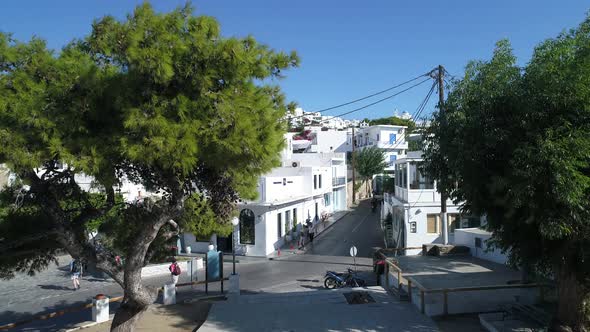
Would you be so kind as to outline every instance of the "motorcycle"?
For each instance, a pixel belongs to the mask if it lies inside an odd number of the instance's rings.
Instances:
[[[365,280],[358,278],[354,276],[354,271],[348,267],[348,273],[338,273],[331,271],[327,271],[325,277],[324,284],[325,288],[330,289],[340,288],[345,287],[364,287],[366,284]]]
[[[371,202],[371,209],[373,213],[375,213],[377,206],[377,201],[373,199]]]

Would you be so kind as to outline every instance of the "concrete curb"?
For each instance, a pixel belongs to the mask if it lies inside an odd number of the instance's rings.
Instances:
[[[68,329],[62,329],[58,331],[62,332],[69,332],[78,331],[82,329],[88,328],[96,325],[112,321],[114,317],[114,314],[110,314],[109,316],[109,320],[104,322],[99,323],[95,322],[88,321],[84,322],[78,323],[76,327]]]

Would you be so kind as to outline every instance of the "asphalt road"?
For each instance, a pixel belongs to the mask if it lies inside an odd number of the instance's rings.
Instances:
[[[378,223],[378,214],[371,213],[368,202],[363,202],[360,206],[322,233],[308,247],[304,254],[286,254],[275,260],[259,259],[241,259],[237,266],[237,271],[240,275],[240,287],[243,293],[278,292],[316,290],[323,290],[323,277],[326,270],[344,271],[353,265],[353,260],[349,255],[350,246],[354,245],[358,248],[357,269],[368,271],[372,270],[371,247],[383,246],[383,236]],[[93,296],[99,293],[112,297],[123,295],[120,286],[112,281],[92,276],[85,276],[82,281],[80,290],[74,292],[67,270],[68,258],[64,257],[60,262],[60,266],[52,266],[33,277],[24,275],[8,281],[0,281],[0,325],[16,321],[36,314],[51,312],[74,305],[89,303]],[[52,331],[81,321],[90,320],[91,315],[90,309],[55,318],[23,325],[9,331]],[[178,295],[179,300],[205,294],[203,286],[179,288]],[[145,284],[161,286],[170,279],[168,275],[144,279]],[[227,262],[224,266],[224,274],[229,275],[231,271],[231,257],[226,256]],[[189,281],[189,275],[183,273],[179,282]],[[210,286],[210,292],[215,293],[219,291],[219,285]],[[200,271],[199,280],[204,280],[204,271]],[[113,310],[119,304],[113,304]]]
[[[383,233],[379,224],[379,212],[371,212],[369,201],[362,201],[358,207],[320,235],[311,243],[306,251],[306,255],[349,256],[351,246],[356,246],[358,251],[357,257],[372,257],[372,247],[384,247],[384,240]]]

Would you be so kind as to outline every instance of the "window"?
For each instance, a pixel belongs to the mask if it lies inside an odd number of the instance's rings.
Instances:
[[[297,219],[297,210],[295,207],[293,210],[293,225],[297,225],[298,220]]]
[[[324,194],[324,200],[325,204],[323,205],[327,206],[330,206],[331,203],[330,194]]]
[[[477,217],[469,216],[461,216],[461,228],[471,228],[480,227],[481,225],[481,218]]]
[[[427,233],[433,234],[437,234],[440,233],[440,215],[438,214],[428,214],[427,217]]]
[[[282,215],[281,213],[277,213],[277,237],[280,238],[281,238],[283,233],[282,232]]]
[[[394,144],[396,141],[396,134],[390,134],[389,137],[389,144]]]
[[[319,181],[319,183],[318,187],[321,188],[322,188],[322,177],[321,173],[318,177],[319,179],[318,183]]]
[[[314,189],[317,189],[317,175],[314,175]]]
[[[255,245],[255,216],[253,210],[245,209],[240,212],[239,219],[239,232],[240,244],[246,244]]]
[[[448,215],[447,213],[448,232],[453,234],[455,229],[460,229],[460,214],[456,213],[449,213]]]
[[[380,136],[379,138],[379,134],[377,134],[377,140],[376,138],[377,142],[379,142]]]
[[[400,175],[401,181],[401,187],[407,189],[408,181],[407,172],[407,168],[408,164],[407,163],[403,163],[405,164],[402,164],[400,169],[401,171],[401,177]]]
[[[421,169],[421,163],[412,162],[409,164],[410,170],[410,189],[434,189],[434,181],[426,176]]]

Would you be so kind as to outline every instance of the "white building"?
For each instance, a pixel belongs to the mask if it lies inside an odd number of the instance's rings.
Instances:
[[[310,152],[329,153],[329,152],[346,153],[352,151],[352,131],[349,127],[347,130],[335,130],[321,131],[315,132],[315,136],[311,143]]]
[[[405,126],[389,125],[377,125],[359,129],[355,134],[355,141],[357,149],[360,150],[370,147],[375,146],[385,151],[385,161],[389,164],[385,171],[393,171],[396,160],[400,159],[405,157],[408,149],[408,143],[405,138],[407,127]]]
[[[307,219],[315,223],[319,221],[322,215],[346,209],[347,196],[346,185],[346,165],[345,154],[332,152],[324,153],[292,153],[292,134],[288,134],[284,136],[287,141],[286,149],[282,152],[282,166],[274,169],[270,172],[260,177],[258,185],[258,199],[254,201],[245,201],[238,204],[240,222],[234,231],[235,237],[236,251],[240,254],[251,256],[266,256],[271,254],[283,245],[294,226],[299,230]],[[231,235],[227,238],[218,238],[214,235],[211,239],[202,239],[198,240],[191,234],[183,234],[184,247],[191,246],[191,251],[205,251],[210,241],[217,245],[217,249],[231,251]]]
[[[386,241],[389,247],[403,248],[414,247],[420,247],[424,244],[443,243],[441,218],[441,196],[436,187],[436,182],[430,179],[420,171],[421,157],[421,151],[414,151],[409,153],[407,157],[395,161],[395,188],[394,193],[384,195],[384,202],[381,215],[386,231]],[[449,243],[470,247],[472,255],[478,257],[500,263],[506,262],[506,256],[497,250],[486,251],[487,247],[485,241],[491,237],[491,233],[478,228],[486,222],[484,218],[477,216],[462,215],[459,210],[460,205],[454,204],[451,200],[447,200],[447,227]],[[408,255],[420,254],[421,249],[411,249],[404,252]],[[391,223],[387,222],[389,213],[391,216]]]

